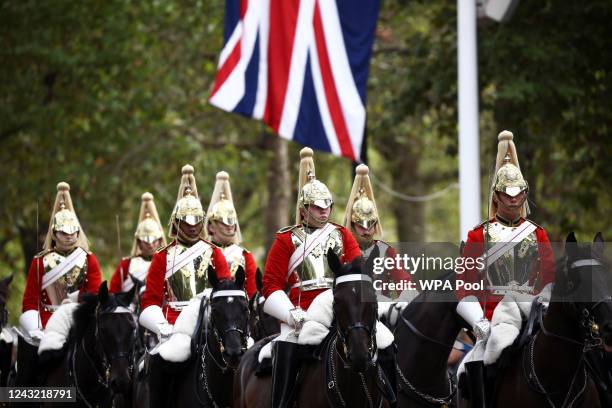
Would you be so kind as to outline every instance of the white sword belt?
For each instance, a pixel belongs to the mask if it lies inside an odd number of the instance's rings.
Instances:
[[[301,288],[302,291],[307,291],[321,289],[330,289],[333,285],[334,279],[328,278],[322,277],[324,278],[319,278],[303,281],[298,282],[291,286],[291,288]]]

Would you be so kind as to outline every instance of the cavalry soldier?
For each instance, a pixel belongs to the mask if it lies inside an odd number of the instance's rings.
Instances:
[[[479,257],[484,268],[480,270],[476,261],[476,267],[467,267],[464,275],[457,278],[473,283],[484,281],[486,285],[485,291],[457,290],[458,305],[457,312],[472,327],[478,341],[486,341],[490,333],[490,322],[495,308],[507,291],[513,291],[531,294],[549,294],[555,278],[555,262],[549,239],[545,230],[527,218],[529,211],[527,199],[529,189],[520,169],[512,132],[504,131],[498,135],[498,149],[494,180],[492,185],[488,219],[469,232],[463,252],[463,257],[477,261]],[[472,361],[465,365],[474,406],[484,406],[484,393],[482,377],[483,361]]]
[[[151,193],[146,192],[142,196],[138,224],[134,236],[132,248],[130,256],[122,259],[111,279],[110,284],[110,292],[114,293],[125,292],[129,291],[134,285],[133,278],[141,282],[145,282],[152,257],[156,250],[161,246],[166,244],[164,233]]]
[[[329,222],[333,204],[332,196],[327,186],[315,178],[315,172],[312,148],[303,148],[300,153],[301,158],[296,219],[296,224],[282,229],[278,232],[267,257],[263,279],[263,293],[266,298],[263,311],[281,320],[281,333],[273,348],[273,380],[272,407],[285,407],[289,405],[299,366],[295,353],[297,346],[292,335],[294,329],[298,333],[305,319],[305,312],[315,297],[333,286],[333,276],[326,257],[328,249],[332,249],[344,262],[349,262],[360,255],[359,246],[347,228]],[[289,296],[284,290],[290,287]]]
[[[184,307],[188,305],[190,300],[204,294],[205,290],[209,288],[208,275],[208,267],[212,266],[219,280],[232,278],[222,251],[204,239],[204,212],[198,196],[193,166],[185,165],[182,169],[182,176],[176,204],[171,215],[169,236],[175,239],[170,244],[157,250],[152,260],[148,271],[146,288],[141,301],[141,313],[139,319],[140,324],[158,336],[160,342],[167,340],[172,333],[172,327]],[[171,375],[165,371],[162,357],[153,351],[149,361],[148,378],[151,406],[165,406],[166,392],[172,379]]]
[[[235,208],[233,202],[229,181],[229,175],[226,171],[217,172],[215,186],[207,213],[207,218],[205,224],[205,230],[210,233],[208,238],[223,252],[232,276],[234,276],[239,267],[242,266],[245,272],[245,288],[249,299],[254,295],[257,290],[256,283],[256,271],[257,267],[253,255],[247,250],[240,245],[242,240],[241,232]]]
[[[62,303],[77,301],[82,293],[97,293],[101,280],[100,267],[94,254],[89,251],[88,241],[75,212],[69,191],[70,187],[66,182],[60,182],[57,186],[57,193],[50,220],[50,225],[43,246],[43,251],[35,256],[29,269],[22,305],[22,314],[19,320],[22,334],[18,341],[18,372],[16,382],[17,386],[35,385],[37,365],[37,348],[43,336],[43,330],[52,315]]]
[[[207,268],[210,264],[214,269],[219,280],[232,278],[222,251],[204,239],[204,212],[198,196],[193,167],[186,164],[182,170],[182,177],[176,204],[171,216],[169,236],[175,239],[170,244],[159,249],[153,257],[147,276],[147,284],[141,303],[142,312],[139,318],[140,324],[160,337],[165,338],[171,334],[171,328],[182,309],[191,300],[208,288]]]
[[[359,164],[356,169],[356,173],[350,196],[347,203],[343,225],[351,231],[358,243],[363,257],[366,259],[371,255],[376,246],[381,257],[395,258],[397,254],[396,250],[386,242],[381,240],[383,233],[372,188],[369,177],[369,167],[363,164]],[[395,283],[411,281],[410,274],[398,268],[393,268],[390,272],[380,276],[383,283],[395,282]],[[390,295],[390,291],[383,288],[382,293],[387,296]]]

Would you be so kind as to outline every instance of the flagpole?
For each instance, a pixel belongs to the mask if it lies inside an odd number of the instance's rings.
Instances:
[[[459,158],[460,212],[460,240],[467,236],[467,232],[480,222],[481,212],[480,189],[480,178],[479,129],[477,40],[477,24],[476,0],[457,0],[458,42],[458,78]]]

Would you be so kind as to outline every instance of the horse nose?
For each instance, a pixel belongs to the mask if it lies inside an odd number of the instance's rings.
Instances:
[[[131,384],[131,378],[130,373],[126,371],[120,375],[111,375],[109,384],[112,390],[118,393],[125,393],[129,391]]]

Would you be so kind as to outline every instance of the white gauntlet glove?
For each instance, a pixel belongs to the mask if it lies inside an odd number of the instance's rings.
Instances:
[[[172,333],[173,326],[167,322],[160,307],[155,305],[151,305],[142,311],[139,317],[140,324],[147,329],[156,334],[160,341],[162,342],[168,339]]]
[[[490,323],[484,316],[483,310],[478,300],[475,296],[467,296],[460,301],[457,306],[456,311],[472,328],[474,333],[478,340],[487,340],[490,333]]]
[[[168,340],[172,334],[173,330],[173,326],[166,322],[167,323],[162,323],[158,325],[158,340],[162,343]]]
[[[299,334],[306,319],[306,312],[299,306],[294,308],[289,311],[289,320],[287,323],[294,328],[296,334]]]
[[[491,329],[490,322],[485,318],[483,317],[473,325],[473,331],[478,341],[479,340],[484,340],[484,341],[488,340],[490,333]]]

